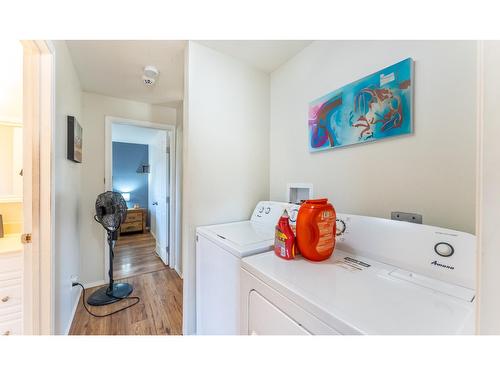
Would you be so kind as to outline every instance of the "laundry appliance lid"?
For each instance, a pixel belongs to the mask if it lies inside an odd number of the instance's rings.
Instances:
[[[274,228],[270,228],[267,226],[256,224],[250,221],[242,221],[244,222],[239,222],[213,226],[210,230],[220,237],[223,238],[240,246],[245,246],[274,239]]]
[[[400,269],[343,251],[336,250],[331,258],[322,262],[312,262],[300,257],[290,261],[282,260],[273,253],[262,253],[243,259],[241,267],[333,328],[344,334],[442,334],[473,333],[474,317],[474,291],[432,279],[422,278]]]
[[[262,251],[262,249],[270,249],[274,241],[274,226],[260,224],[250,221],[237,222],[201,227],[197,229],[198,234],[204,235],[208,237],[212,240],[216,241],[233,254],[240,257],[247,256]]]

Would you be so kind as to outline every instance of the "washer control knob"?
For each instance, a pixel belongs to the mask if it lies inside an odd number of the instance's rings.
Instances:
[[[438,242],[434,247],[435,252],[439,255],[444,257],[448,257],[454,254],[454,249],[452,245],[448,243],[444,242]]]
[[[336,235],[338,236],[342,235],[345,231],[346,230],[346,226],[345,222],[341,219],[336,219]]]
[[[262,205],[258,210],[259,213],[262,213],[264,211],[264,207]]]
[[[265,214],[269,214],[271,210],[270,206],[269,208],[268,206],[265,210]]]

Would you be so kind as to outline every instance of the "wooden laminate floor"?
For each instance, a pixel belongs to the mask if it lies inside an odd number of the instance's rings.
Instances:
[[[114,269],[114,279],[119,279],[123,278],[161,270],[168,269],[157,255],[155,251],[156,241],[154,237],[148,232],[144,234],[127,234],[121,235],[115,245]]]
[[[131,283],[134,288],[132,295],[138,297],[142,300],[135,306],[107,317],[100,318],[92,316],[86,312],[82,303],[83,293],[80,299],[70,331],[70,335],[182,335],[182,280],[174,270],[164,266],[160,259],[154,254],[154,246],[147,235],[138,235],[135,242],[131,238],[121,237],[117,244],[115,252],[115,279]],[[96,307],[88,306],[92,312],[98,314],[105,314],[119,309],[134,302],[130,300],[125,300],[106,306]],[[99,287],[86,290],[86,298],[90,294]],[[147,250],[153,245],[153,254]]]

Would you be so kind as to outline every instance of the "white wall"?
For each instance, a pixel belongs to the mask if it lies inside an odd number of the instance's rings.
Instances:
[[[480,291],[479,295],[480,319],[480,334],[500,334],[500,274],[497,269],[500,262],[500,201],[499,197],[500,187],[500,149],[497,144],[500,134],[500,123],[498,117],[498,108],[500,101],[500,42],[496,41],[484,42],[483,67],[482,82],[484,82],[482,93],[484,99],[483,122],[480,130],[483,134],[480,138],[480,158],[482,165],[479,176],[478,223],[479,248],[481,249],[480,264]]]
[[[248,219],[257,201],[268,198],[269,168],[269,76],[235,59],[193,42],[189,42],[187,51],[184,118],[183,169],[183,200],[182,236],[184,291],[184,306],[195,306],[195,227],[202,225]],[[195,326],[195,311],[190,309],[184,316],[184,333],[193,333]]]
[[[2,56],[0,63],[0,186],[0,197],[13,196],[22,196],[22,177],[18,174],[22,164],[22,138],[22,129],[3,125],[2,122],[17,123],[22,126],[23,78],[23,49],[21,43],[17,40],[1,40]],[[22,226],[22,202],[5,202],[0,204],[0,214],[3,218],[4,233],[20,233]]]
[[[2,57],[0,60],[0,122],[22,123],[23,119],[23,47],[19,40],[9,39],[11,40],[2,40],[1,44],[2,52]]]
[[[80,209],[81,197],[82,165],[69,161],[66,157],[67,131],[67,115],[75,116],[82,124],[82,101],[80,83],[65,43],[61,41],[54,41],[55,50],[56,92],[56,110],[54,156],[55,194],[55,236],[54,240],[55,248],[55,334],[64,334],[68,332],[72,321],[72,313],[79,294],[78,288],[72,288],[71,276],[79,274],[80,264]],[[83,125],[85,137],[85,125]]]
[[[14,139],[13,135],[16,128],[11,126],[5,126],[0,124],[0,193],[0,197],[2,197],[14,195],[12,179],[14,175],[13,171],[14,153]],[[16,195],[20,195],[18,191]]]
[[[313,182],[315,196],[329,198],[339,212],[344,212],[389,218],[391,211],[403,211],[423,214],[424,223],[475,233],[475,184],[476,42],[402,41],[327,41],[312,43],[271,75],[271,138],[270,195],[273,200],[286,200],[286,183],[291,182]],[[316,153],[308,152],[307,137],[308,103],[329,92],[410,56],[415,60],[414,109],[414,135]]]
[[[86,283],[95,283],[105,280],[104,263],[104,239],[105,233],[102,227],[94,221],[93,217],[95,213],[95,198],[104,191],[105,129],[105,116],[110,116],[168,124],[176,124],[176,111],[172,108],[110,97],[84,92],[83,97],[83,114],[82,127],[84,128],[83,143],[82,184],[81,183],[82,194],[80,208],[80,224],[81,270],[80,279]]]

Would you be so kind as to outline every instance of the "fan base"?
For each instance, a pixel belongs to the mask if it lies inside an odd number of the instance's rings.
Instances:
[[[94,292],[88,299],[87,302],[89,305],[96,306],[101,306],[111,304],[129,296],[132,292],[133,288],[130,284],[126,283],[114,283],[113,286],[113,291],[108,293],[108,286],[103,287]]]

